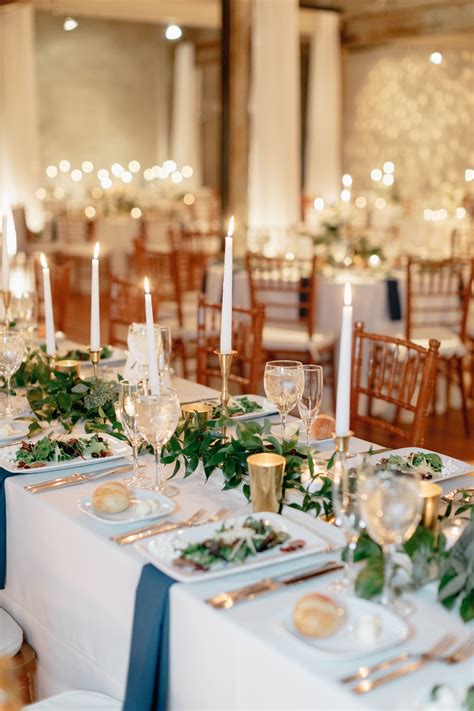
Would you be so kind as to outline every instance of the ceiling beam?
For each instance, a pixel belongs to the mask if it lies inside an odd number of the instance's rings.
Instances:
[[[382,43],[402,38],[440,33],[459,32],[470,32],[474,30],[474,3],[463,0],[451,0],[451,2],[443,5],[439,3],[388,11],[375,13],[368,13],[350,17],[343,21],[342,39],[345,46],[360,47]]]

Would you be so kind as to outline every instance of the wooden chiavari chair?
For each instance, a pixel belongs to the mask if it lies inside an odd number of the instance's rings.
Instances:
[[[264,305],[259,304],[255,308],[249,309],[233,307],[233,347],[237,352],[232,365],[232,371],[229,377],[230,382],[236,384],[240,389],[240,393],[258,393],[261,380],[262,356],[262,337],[265,309]],[[215,352],[219,347],[221,316],[221,305],[206,302],[202,294],[199,299],[198,313],[197,360],[197,382],[206,385],[215,384],[221,381],[221,377],[218,359]]]
[[[316,307],[316,258],[308,259],[297,258],[290,260],[280,257],[269,258],[259,254],[247,253],[246,264],[249,281],[251,300],[253,308],[259,303],[265,304],[265,324],[263,332],[263,348],[268,358],[273,359],[280,356],[293,357],[300,361],[309,362],[315,360],[322,364],[325,370],[326,383],[331,386],[333,403],[335,407],[335,339],[333,334],[316,332],[314,327]]]
[[[147,275],[158,296],[161,307],[161,316],[171,323],[174,321],[179,328],[184,326],[182,302],[182,290],[180,272],[177,257],[174,251],[164,252],[152,251],[147,249],[142,239],[137,239],[135,243],[134,263],[135,271],[139,279],[143,280]]]
[[[109,343],[114,346],[127,346],[128,326],[134,322],[141,323],[145,319],[144,296],[143,283],[126,281],[111,275],[110,287],[109,306]],[[153,296],[153,303],[155,314],[158,306],[156,292]]]
[[[440,343],[434,339],[429,340],[428,349],[404,339],[365,332],[363,323],[357,322],[354,328],[351,395],[351,428],[360,436],[368,436],[367,428],[380,430],[392,437],[397,444],[399,439],[414,446],[423,446],[430,404],[436,378]],[[394,411],[391,419],[373,412],[381,406],[385,410],[390,409]],[[404,425],[400,423],[403,412],[411,418],[411,422]]]
[[[467,396],[463,372],[463,360],[468,353],[466,342],[466,330],[468,310],[473,278],[473,259],[425,260],[410,257],[407,269],[406,338],[426,348],[430,337],[440,341],[440,360],[438,374],[445,375],[447,386],[447,405],[449,405],[451,384],[457,385],[460,391],[465,432],[468,436],[470,432],[467,404]]]
[[[182,253],[186,256],[187,268],[187,273],[186,290],[191,291],[202,291],[207,267],[217,256],[221,252],[222,240],[221,233],[217,230],[210,230],[203,232],[192,230],[183,230],[181,238],[181,243]]]

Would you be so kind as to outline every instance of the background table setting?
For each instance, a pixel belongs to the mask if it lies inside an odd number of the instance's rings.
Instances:
[[[28,394],[30,440],[1,449],[0,547],[1,604],[21,624],[38,656],[38,690],[41,697],[73,689],[92,689],[123,701],[125,711],[206,708],[414,708],[427,702],[434,679],[462,698],[469,685],[473,647],[468,622],[473,616],[472,593],[468,579],[466,541],[471,525],[465,517],[470,510],[470,465],[417,448],[393,449],[354,437],[350,429],[351,370],[353,315],[350,285],[346,284],[341,326],[336,416],[325,433],[314,434],[323,396],[322,366],[292,361],[267,361],[263,377],[266,400],[251,393],[231,399],[228,377],[234,355],[232,323],[232,220],[226,242],[219,351],[221,391],[174,376],[169,369],[169,332],[155,325],[149,281],[144,282],[145,323],[139,327],[139,348],[115,372],[100,370],[99,257],[96,249],[92,262],[90,364],[85,372],[57,358],[52,298],[48,291],[48,266],[43,266],[46,313],[46,350],[28,352],[25,366],[23,349],[7,349],[11,331],[4,330],[3,373],[9,382],[19,372]],[[457,518],[437,520],[441,494],[467,488],[448,504]],[[120,370],[133,370],[132,361],[138,363],[136,380],[121,380]],[[436,597],[449,587],[448,612]],[[396,586],[409,584],[419,590],[401,596]],[[130,332],[136,343],[137,324],[131,325]],[[300,419],[289,415],[297,405]],[[139,455],[139,443],[149,447]]]

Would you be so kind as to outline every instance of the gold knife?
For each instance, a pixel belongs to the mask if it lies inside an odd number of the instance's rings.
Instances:
[[[254,584],[226,592],[220,593],[204,601],[216,609],[229,609],[239,602],[251,600],[262,594],[275,591],[282,588],[342,569],[344,565],[335,561],[330,561],[317,568],[306,569],[287,577],[266,578]]]
[[[67,476],[35,484],[27,485],[23,488],[30,493],[38,493],[74,485],[82,482],[93,481],[108,476],[124,473],[131,470],[132,466],[128,464],[122,466],[90,474],[77,472]]]

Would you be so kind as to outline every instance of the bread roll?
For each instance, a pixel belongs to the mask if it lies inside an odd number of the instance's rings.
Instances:
[[[102,484],[95,489],[92,495],[92,503],[95,509],[102,513],[118,513],[127,509],[130,505],[131,500],[129,492],[126,486],[119,482],[112,481]]]
[[[328,415],[324,414],[320,414],[313,423],[311,427],[311,435],[316,439],[326,439],[332,437],[335,431],[335,419]]]
[[[345,610],[337,605],[333,600],[326,596],[318,593],[315,593],[306,595],[299,600],[295,606],[293,613],[293,623],[298,632],[302,635],[315,638],[320,637],[326,637],[332,635],[342,626],[345,615]]]

